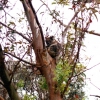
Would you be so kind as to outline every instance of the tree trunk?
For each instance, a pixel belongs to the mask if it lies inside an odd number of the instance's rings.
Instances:
[[[56,90],[56,82],[54,80],[55,74],[54,76],[54,71],[56,66],[55,59],[51,58],[51,57],[48,53],[46,49],[44,49],[43,45],[43,41],[44,41],[42,37],[43,37],[43,35],[40,30],[39,27],[40,26],[35,22],[37,22],[36,19],[36,13],[32,10],[35,9],[31,6],[32,4],[30,6],[30,1],[28,0],[24,0],[22,1],[23,5],[27,18],[29,22],[33,37],[32,44],[34,45],[32,45],[35,52],[36,58],[36,64],[42,67],[39,67],[41,73],[46,79],[48,85],[49,91],[49,99],[52,100],[62,100],[60,92]],[[37,32],[37,25],[38,25],[38,29],[39,29]]]
[[[55,77],[54,72],[56,66],[54,58],[53,60],[49,55],[48,58],[50,62],[51,63],[47,66],[44,66],[40,68],[40,70],[42,74],[46,79],[48,86],[49,91],[48,89],[49,92],[49,99],[52,100],[62,100],[60,92],[56,90],[56,83],[54,79],[54,78]],[[40,60],[40,62],[41,62],[41,61]],[[42,65],[42,64],[41,63],[41,65]]]
[[[4,86],[6,89],[8,93],[10,98],[12,99],[10,100],[20,100],[20,99],[16,90],[13,83],[11,81],[7,70],[6,69],[4,61],[4,57],[3,52],[0,44],[0,75],[1,79],[3,82]]]

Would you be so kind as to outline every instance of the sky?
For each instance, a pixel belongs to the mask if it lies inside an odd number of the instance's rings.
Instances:
[[[88,96],[89,100],[96,100],[96,98],[89,95],[100,95],[100,78],[99,80],[100,72],[100,64],[97,63],[100,63],[100,37],[98,36],[87,34],[86,34],[84,42],[85,47],[83,49],[85,50],[83,51],[82,52],[86,59],[87,58],[89,59],[85,62],[88,69],[89,68],[94,67],[90,70],[86,71],[86,85],[85,89],[86,93]],[[51,34],[54,34],[56,30],[57,33],[58,32],[56,28],[57,27],[51,24],[51,19],[53,18],[49,17],[48,18],[43,16],[45,18],[42,18],[42,13],[41,16],[38,12],[39,19],[42,24],[45,24],[46,21],[46,25],[52,29],[55,29],[53,30],[55,31],[51,30]],[[16,12],[21,10],[22,8],[23,10],[22,5],[19,1],[20,0],[12,0],[12,3],[15,3],[16,1],[16,7],[15,5],[14,10],[11,10],[10,14],[15,17],[16,15],[16,21],[17,23],[17,18],[18,14],[16,14]],[[98,20],[98,21],[94,18],[89,30],[95,30],[95,32],[100,33],[100,16],[99,14],[97,15],[99,19]],[[65,11],[60,12],[64,17],[65,15],[65,23],[68,23],[73,15],[73,11],[69,10],[70,9],[67,9],[71,7],[66,7],[66,11],[64,12]],[[41,6],[42,3],[38,0],[35,0],[35,3],[33,0],[33,4],[36,10],[37,9]],[[53,6],[52,7],[50,2],[54,0],[46,0],[46,4],[52,9],[54,8],[58,9],[57,7]],[[40,8],[43,12],[45,8],[46,10],[46,7],[44,6],[41,8]],[[21,29],[20,24],[18,28],[20,31],[21,33]],[[49,14],[44,12],[45,16],[46,16]],[[97,66],[93,67],[94,65],[98,64]],[[12,20],[10,17],[7,19]],[[63,8],[58,8],[61,9]],[[17,11],[14,11],[15,10]],[[44,29],[45,31],[45,28]]]
[[[86,46],[85,53],[88,58],[89,56],[90,61],[88,61],[87,66],[87,68],[91,68],[92,67],[94,68],[87,71],[86,72],[86,85],[87,83],[86,88],[86,93],[88,94],[89,98],[89,100],[97,100],[93,97],[89,96],[90,95],[100,95],[100,78],[99,80],[100,72],[100,55],[99,57],[100,53],[100,47],[99,42],[100,44],[100,38],[99,40],[100,37],[92,35],[87,35],[86,37],[85,44],[86,42]],[[94,67],[92,66],[95,66],[96,67]],[[98,65],[96,66],[94,65]]]

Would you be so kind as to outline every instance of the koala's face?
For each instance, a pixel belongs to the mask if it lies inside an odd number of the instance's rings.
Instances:
[[[56,43],[51,45],[50,46],[48,49],[48,51],[52,58],[53,57],[54,58],[59,55],[60,51],[61,51],[61,47],[59,45],[61,44]]]
[[[46,43],[48,47],[53,43],[54,37],[55,36],[49,36],[51,37],[46,37]]]

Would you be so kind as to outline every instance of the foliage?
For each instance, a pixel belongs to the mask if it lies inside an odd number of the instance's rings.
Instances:
[[[71,66],[69,66],[66,62],[60,61],[57,65],[56,67],[55,74],[56,75],[54,79],[56,80],[58,84],[57,85],[57,90],[59,88],[60,91],[63,91],[65,87],[66,83],[66,81],[67,81],[69,77],[71,72],[73,72],[71,70]],[[66,68],[67,68],[67,69],[66,70]]]
[[[55,1],[51,3],[53,4],[59,4],[68,5],[69,0],[53,0]]]
[[[26,95],[28,94],[24,95],[24,96],[23,100],[36,100],[36,99],[35,95],[34,97],[31,95]]]
[[[18,89],[19,88],[24,87],[24,81],[23,80],[19,80],[17,84]]]
[[[39,85],[42,90],[48,90],[48,85],[47,87],[46,79],[44,77],[40,77],[39,82],[38,80]]]
[[[83,88],[85,84],[85,74],[81,71],[84,71],[85,67],[81,64],[79,62],[76,66],[74,73],[74,74],[70,83],[69,84],[68,88],[66,88],[65,98],[69,100],[77,100],[75,99],[81,100],[83,99],[85,94],[84,93]],[[56,80],[58,84],[57,85],[57,90],[60,90],[62,92],[66,86],[67,83],[66,83],[68,80],[72,72],[72,66],[70,65],[68,65],[68,63],[60,61],[57,65],[56,67],[55,74],[56,75],[54,79]]]

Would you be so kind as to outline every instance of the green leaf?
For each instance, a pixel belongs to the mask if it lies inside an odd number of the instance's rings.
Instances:
[[[19,88],[24,87],[24,81],[23,80],[19,80],[17,84],[18,89]]]
[[[15,25],[15,23],[11,21],[9,23],[13,25]]]
[[[56,2],[52,2],[52,4],[56,4]]]

